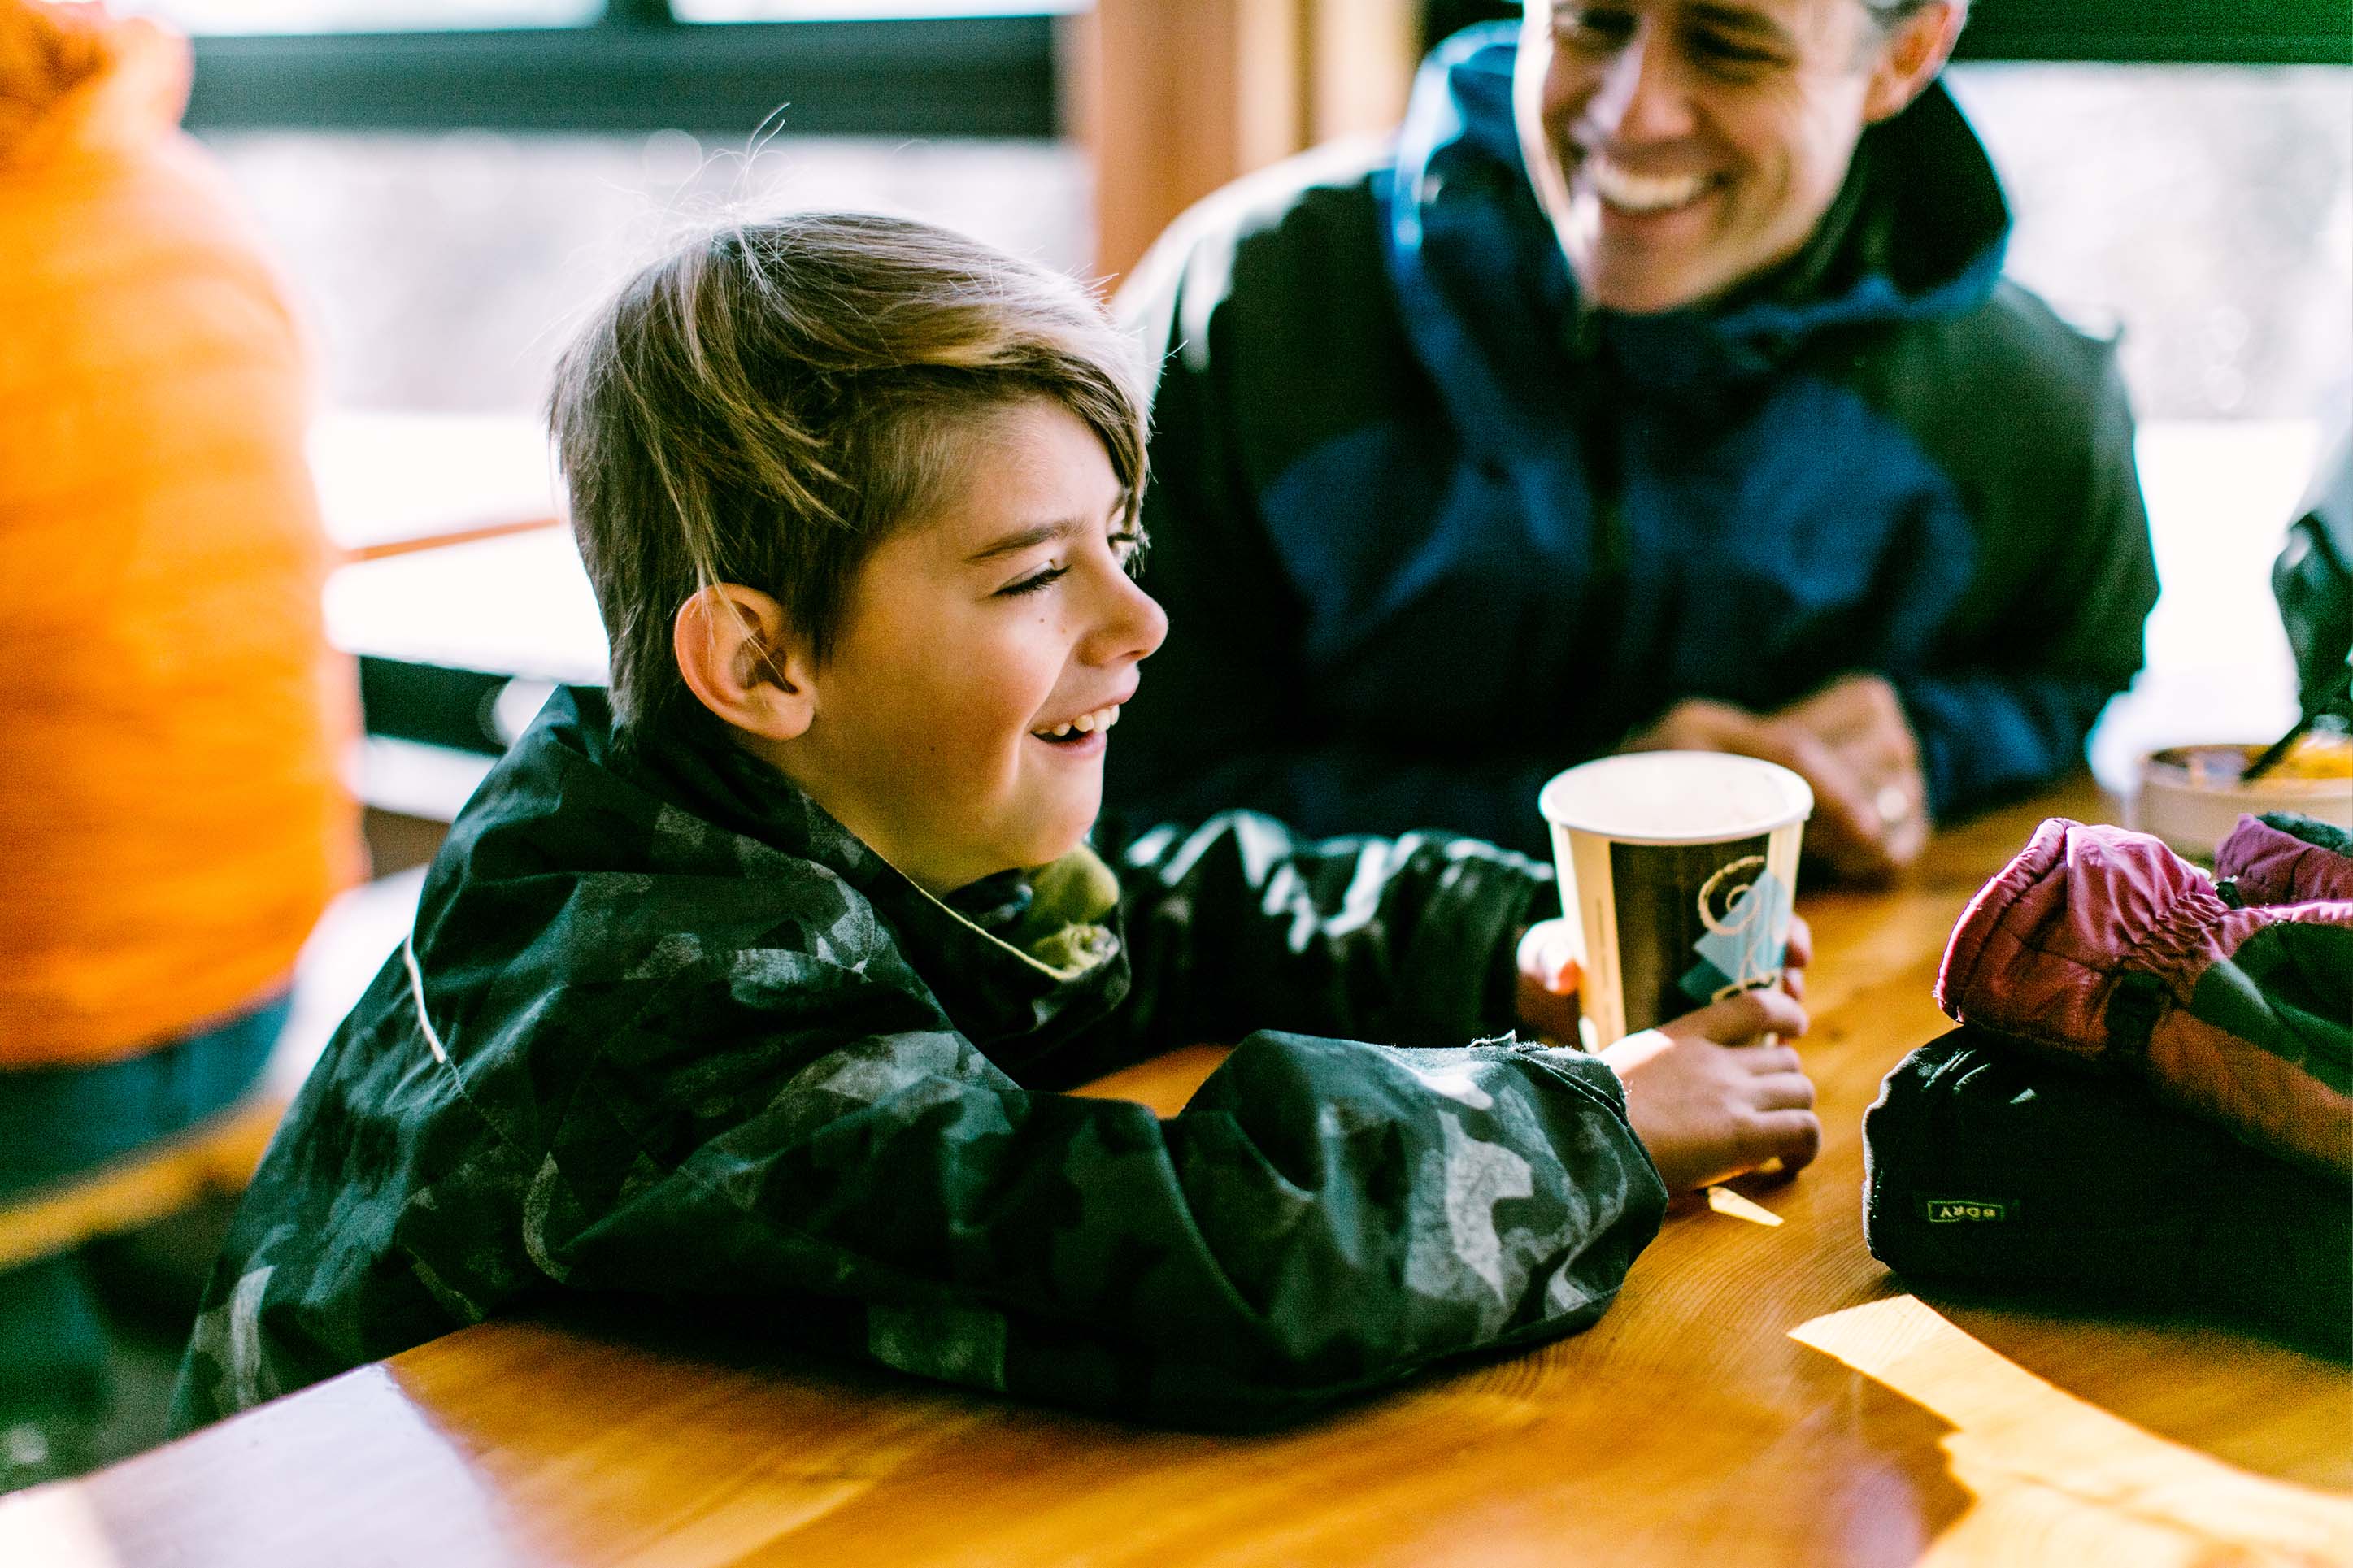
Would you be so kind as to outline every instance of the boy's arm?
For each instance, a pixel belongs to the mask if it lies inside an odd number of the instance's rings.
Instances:
[[[638,1106],[660,1020],[648,1017],[613,1043],[549,1162],[526,1212],[533,1260],[566,1286],[765,1300],[783,1331],[933,1378],[1112,1412],[1219,1426],[1276,1419],[1462,1352],[1556,1337],[1598,1318],[1661,1217],[1665,1195],[1607,1068],[1575,1052],[1509,1045],[1420,1053],[1268,1032],[1246,1039],[1181,1115],[1164,1122],[1135,1103],[1022,1091],[963,1037],[943,1028],[859,1036],[846,1022],[903,1014],[910,998],[846,972],[793,993],[819,999],[751,1051],[814,1056],[783,1088],[746,1093],[737,1119],[710,1121],[714,1107]],[[616,1116],[659,1131],[687,1121],[719,1130],[680,1139],[675,1150],[611,1137]],[[731,1076],[703,1063],[704,1082]]]
[[[1342,1036],[1401,1046],[1446,1046],[1514,1027],[1516,940],[1531,922],[1559,911],[1550,868],[1473,839],[1438,835],[1308,840],[1262,815],[1231,812],[1191,831],[1163,826],[1129,843],[1104,846],[1120,878],[1133,987],[1119,1024],[1147,1047],[1236,1037],[1257,1026]]]

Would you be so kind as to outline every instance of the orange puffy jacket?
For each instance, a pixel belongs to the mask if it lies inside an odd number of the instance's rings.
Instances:
[[[145,22],[111,20],[100,7],[0,0],[0,1068],[86,1063],[131,1055],[261,1000],[281,984],[322,907],[358,868],[353,809],[338,774],[356,711],[351,669],[324,642],[320,591],[329,558],[303,450],[307,387],[301,334],[218,171],[177,125],[189,82],[185,43]]]

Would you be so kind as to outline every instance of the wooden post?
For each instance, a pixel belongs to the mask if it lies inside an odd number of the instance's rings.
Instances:
[[[1098,0],[1092,11],[1073,20],[1066,76],[1073,89],[1069,121],[1095,163],[1097,268],[1108,279],[1124,272],[1183,209],[1232,180],[1334,136],[1385,131],[1401,115],[1415,61],[1419,18],[1417,0]]]
[[[1385,133],[1394,129],[1402,117],[1419,53],[1421,6],[1416,0],[1309,0],[1312,26],[1308,60],[1309,145],[1345,136]]]

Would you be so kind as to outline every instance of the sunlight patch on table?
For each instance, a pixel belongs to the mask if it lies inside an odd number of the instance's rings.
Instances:
[[[2353,1563],[2353,1500],[2243,1472],[2195,1449],[2156,1436],[2039,1378],[1964,1332],[1913,1296],[1902,1296],[1819,1317],[1790,1331],[1790,1338],[1824,1352],[1920,1405],[1957,1428],[1942,1440],[1954,1477],[1978,1499],[1919,1560],[1936,1568],[2063,1561],[2071,1568],[2170,1568],[2217,1563],[2316,1565]]]
[[[1715,1213],[1768,1227],[1778,1227],[1785,1223],[1781,1216],[1727,1187],[1715,1186],[1707,1189],[1707,1199],[1710,1209]]]

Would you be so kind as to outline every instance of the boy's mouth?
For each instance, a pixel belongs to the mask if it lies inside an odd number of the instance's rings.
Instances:
[[[1111,703],[1057,724],[1031,731],[1032,735],[1051,744],[1074,745],[1082,743],[1116,723],[1121,704]]]

